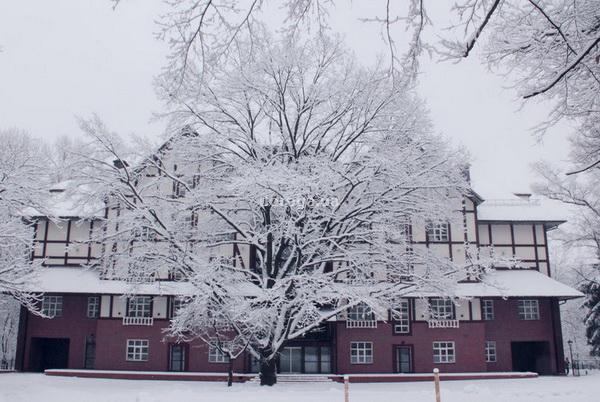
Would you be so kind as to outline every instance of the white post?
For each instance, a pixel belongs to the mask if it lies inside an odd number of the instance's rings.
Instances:
[[[349,377],[348,375],[344,375],[343,380],[344,378],[344,402],[349,402]]]
[[[439,369],[438,368],[434,368],[433,372],[434,376],[435,391],[436,401],[437,402],[441,402],[440,389]]]

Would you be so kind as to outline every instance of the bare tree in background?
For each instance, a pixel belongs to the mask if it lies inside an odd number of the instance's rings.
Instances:
[[[33,308],[34,296],[26,292],[34,275],[34,269],[38,265],[31,260],[31,250],[33,238],[33,228],[32,223],[27,221],[26,216],[31,210],[44,211],[46,207],[44,200],[48,195],[47,191],[49,179],[46,152],[40,142],[33,139],[24,132],[14,129],[0,131],[0,205],[0,293],[5,293],[14,296],[28,307]]]

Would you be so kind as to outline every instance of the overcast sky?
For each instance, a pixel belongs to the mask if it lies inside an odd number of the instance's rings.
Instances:
[[[0,128],[17,127],[28,131],[35,136],[51,139],[63,135],[82,136],[74,117],[96,113],[114,130],[123,134],[135,133],[156,136],[162,134],[162,122],[151,121],[152,113],[160,110],[161,106],[153,91],[152,80],[164,64],[167,48],[154,37],[156,19],[162,6],[158,1],[125,0],[114,11],[109,0],[40,0],[34,1],[1,2],[0,8]],[[424,61],[424,71],[420,79],[420,91],[430,108],[436,131],[452,139],[454,144],[466,146],[472,157],[472,176],[475,189],[485,197],[499,197],[511,192],[527,191],[531,182],[536,181],[529,165],[543,158],[560,162],[567,158],[569,128],[565,125],[553,129],[541,144],[533,138],[530,129],[545,117],[548,105],[527,105],[523,109],[508,81],[487,71],[476,57],[458,64]],[[346,2],[345,8],[337,10],[333,18],[335,27],[345,34],[349,44],[363,60],[372,60],[382,48],[379,29],[357,21],[357,17],[376,14],[378,2]]]

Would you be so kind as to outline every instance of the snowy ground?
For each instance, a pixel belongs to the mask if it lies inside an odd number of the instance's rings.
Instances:
[[[81,379],[44,376],[40,374],[0,374],[0,402],[7,402],[126,402],[188,402],[332,402],[343,401],[342,384],[280,384],[272,388],[261,387],[256,384],[236,384],[230,389],[219,383],[130,380]],[[578,377],[544,377],[536,379],[458,381],[442,382],[442,402],[597,402],[600,398],[600,374]],[[377,384],[351,384],[350,402],[389,402],[393,401],[422,402],[434,402],[433,385],[429,383],[381,383]]]

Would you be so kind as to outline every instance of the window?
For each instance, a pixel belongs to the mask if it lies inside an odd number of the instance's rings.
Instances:
[[[171,316],[172,318],[176,316],[178,312],[183,306],[185,302],[185,300],[181,297],[176,296],[171,299]]]
[[[392,312],[392,317],[393,323],[394,333],[399,334],[405,334],[410,332],[410,304],[408,299],[402,299],[399,304],[397,308]]]
[[[208,359],[210,363],[225,363],[229,362],[229,356],[224,353],[217,347],[213,345],[209,345],[209,357]]]
[[[128,303],[127,314],[128,317],[151,317],[152,309],[152,297],[148,296],[137,296],[128,299]]]
[[[126,361],[148,361],[149,347],[149,341],[142,339],[128,339],[127,342],[127,350]]]
[[[361,303],[348,309],[348,320],[353,321],[374,321],[375,319],[374,314],[369,306],[364,303]]]
[[[449,241],[449,224],[445,222],[429,222],[426,227],[426,233],[428,241],[433,242],[445,242]]]
[[[485,354],[486,362],[496,362],[497,360],[496,347],[496,342],[494,341],[486,341],[485,344]]]
[[[539,307],[538,300],[530,300],[526,299],[524,300],[519,300],[518,309],[519,318],[522,320],[539,320]]]
[[[493,300],[482,300],[482,316],[483,320],[494,320],[494,307]]]
[[[351,364],[369,364],[373,363],[373,346],[372,342],[351,342]]]
[[[100,298],[97,296],[90,296],[92,297],[88,297],[87,306],[87,317],[90,318],[96,318],[99,316]]]
[[[455,307],[453,302],[451,299],[443,298],[432,298],[429,303],[430,307],[430,313],[432,319],[443,320],[455,320]]]
[[[42,313],[46,316],[52,318],[57,317],[61,317],[63,312],[63,296],[44,296],[42,300]]]
[[[438,341],[433,343],[433,363],[455,363],[455,343],[450,341]]]

